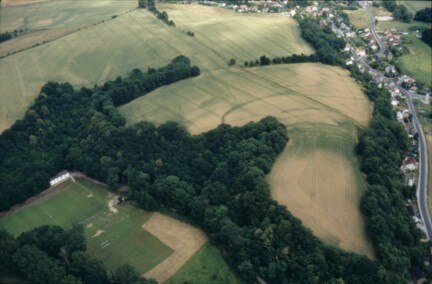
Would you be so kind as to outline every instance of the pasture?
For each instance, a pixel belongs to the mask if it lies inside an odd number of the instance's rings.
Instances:
[[[431,86],[432,70],[432,48],[425,43],[420,39],[415,36],[414,34],[409,35],[409,39],[405,41],[404,46],[409,50],[409,54],[404,55],[399,58],[397,63],[402,72],[411,76],[415,79],[430,87]]]
[[[274,198],[284,205],[318,236],[330,243],[346,249],[374,256],[364,233],[364,226],[359,209],[359,203],[364,187],[356,157],[353,150],[356,139],[355,125],[364,127],[368,123],[372,107],[360,89],[347,72],[341,69],[320,64],[305,63],[303,64],[277,65],[266,67],[229,69],[218,72],[214,72],[164,87],[119,108],[129,124],[144,120],[159,123],[170,120],[180,122],[195,134],[213,129],[222,122],[234,125],[243,125],[250,121],[256,121],[267,115],[273,115],[286,124],[291,138],[288,145],[274,166],[268,178]],[[300,144],[304,145],[301,152],[302,160],[294,155]],[[315,175],[314,185],[310,183],[311,178],[306,174]],[[288,166],[298,170],[284,171]],[[312,203],[312,195],[305,192],[316,192]],[[307,142],[303,142],[304,137],[309,137]],[[324,230],[322,224],[323,220],[326,224]]]
[[[387,29],[396,29],[400,31],[407,32],[408,32],[410,27],[414,27],[429,28],[430,24],[422,22],[417,21],[413,21],[410,23],[406,23],[398,21],[393,20],[391,21],[379,21],[376,27],[377,32],[386,30]]]
[[[344,10],[344,11],[348,16],[350,21],[354,26],[357,29],[364,29],[369,27],[369,24],[370,20],[368,15],[364,9],[359,9],[357,10]]]
[[[227,265],[223,258],[221,256],[218,250],[207,242],[201,248],[195,255],[191,257],[188,261],[175,275],[168,279],[167,283],[170,284],[197,283],[195,284],[204,283],[223,284],[228,283],[237,284],[244,283],[241,279],[237,277]]]
[[[417,11],[426,8],[432,8],[432,4],[431,1],[428,0],[420,1],[413,0],[403,1],[398,0],[396,3],[405,5],[408,9],[408,11],[412,13],[413,15],[414,16]]]
[[[244,26],[231,26],[223,33],[213,32],[214,41],[224,41],[224,45],[217,45],[210,48],[200,43],[201,34],[198,30],[195,38],[186,35],[181,30],[169,27],[147,11],[136,10],[109,21],[68,35],[49,43],[0,59],[0,131],[10,127],[15,120],[23,116],[26,110],[36,97],[42,85],[49,81],[69,82],[77,86],[90,86],[125,74],[135,68],[145,69],[165,65],[173,58],[180,54],[189,56],[194,64],[198,64],[203,71],[207,70],[224,69],[228,60],[235,56],[239,60],[254,59],[264,54],[272,56],[311,52],[310,48],[300,37],[294,20],[283,16],[261,17],[246,17],[252,24],[262,28],[260,33],[252,31],[247,21],[243,21]],[[237,38],[243,39],[243,43],[249,47],[245,48],[232,39]],[[222,10],[236,18],[244,17],[233,12]],[[279,43],[273,46],[267,45],[270,39]],[[278,23],[277,28],[272,29],[273,23]]]
[[[128,263],[136,268],[141,273],[152,271],[160,264],[176,255],[182,254],[183,262],[170,261],[173,266],[183,264],[198,250],[200,246],[193,250],[187,246],[180,248],[162,238],[157,236],[171,236],[181,232],[175,237],[179,244],[189,243],[195,244],[194,239],[204,240],[199,244],[205,243],[205,235],[193,227],[157,213],[153,214],[139,209],[131,204],[126,203],[118,205],[114,205],[115,196],[104,188],[93,184],[84,179],[77,179],[76,182],[69,181],[67,185],[36,201],[27,206],[0,219],[0,228],[4,228],[12,234],[17,235],[34,227],[46,224],[57,225],[67,228],[78,222],[84,225],[89,253],[104,262],[108,269],[113,269],[124,263]],[[176,272],[165,271],[161,275],[167,279]],[[165,218],[170,221],[168,226]],[[179,225],[184,231],[178,230]],[[175,223],[177,227],[171,225]]]

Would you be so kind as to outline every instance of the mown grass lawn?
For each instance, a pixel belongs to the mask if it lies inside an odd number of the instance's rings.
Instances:
[[[170,284],[197,283],[218,283],[223,284],[228,283],[232,284],[241,283],[246,283],[236,275],[232,271],[225,262],[217,248],[207,243],[206,243],[176,274],[166,282]]]
[[[432,86],[432,48],[423,42],[423,41],[412,34],[410,34],[408,42],[403,45],[408,48],[409,54],[404,55],[398,59],[398,65],[402,72],[407,74],[417,80],[428,86]]]
[[[141,227],[153,214],[146,212],[130,204],[123,204],[115,206],[115,210],[107,204],[115,197],[103,187],[95,185],[83,179],[79,179],[75,182],[69,182],[65,187],[19,211],[0,219],[0,227],[17,236],[22,232],[29,230],[37,226],[48,224],[61,226],[68,229],[74,224],[80,223],[84,225],[89,253],[104,262],[108,269],[112,270],[124,263],[128,263],[136,268],[138,272],[142,274],[154,267],[170,255],[174,251]]]

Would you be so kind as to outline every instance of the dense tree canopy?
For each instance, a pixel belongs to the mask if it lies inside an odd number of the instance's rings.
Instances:
[[[213,243],[221,249],[228,263],[247,279],[252,280],[258,275],[271,282],[333,282],[340,278],[348,282],[379,282],[378,265],[364,256],[345,252],[325,245],[302,226],[301,222],[271,198],[265,177],[276,157],[283,149],[288,139],[285,126],[272,118],[266,118],[257,123],[251,123],[243,127],[233,127],[222,125],[210,132],[192,137],[183,127],[171,122],[158,126],[144,122],[125,128],[123,119],[115,107],[114,101],[123,102],[123,97],[113,90],[126,88],[138,78],[146,78],[156,71],[150,70],[145,75],[135,71],[126,79],[119,78],[98,88],[74,90],[69,84],[48,83],[44,86],[34,105],[28,110],[24,119],[17,122],[0,136],[0,181],[2,208],[15,204],[47,187],[49,178],[64,169],[81,171],[92,177],[108,183],[115,189],[119,183],[129,185],[129,198],[145,209],[153,210],[164,207],[189,216],[206,231]],[[135,279],[136,275],[127,267],[121,267],[111,275],[104,270],[102,265],[80,250],[70,256],[71,268],[59,269],[53,276],[57,280],[71,274],[84,282],[99,283],[97,279],[105,281],[107,277]],[[62,241],[43,244],[37,240],[59,233],[56,228],[24,234],[21,238],[28,246],[42,248],[47,260],[61,247],[70,247],[69,243]],[[34,252],[28,247],[20,255],[26,256]],[[130,100],[129,91],[124,95]],[[46,266],[54,265],[46,260]],[[168,72],[173,69],[162,68]]]
[[[2,32],[4,33],[0,33],[0,43],[6,41],[10,39],[12,39],[12,34],[8,32]]]
[[[400,170],[400,163],[408,149],[408,142],[406,134],[401,124],[397,122],[391,105],[389,92],[379,88],[376,84],[370,83],[370,74],[362,74],[354,64],[351,70],[353,77],[362,82],[365,88],[365,93],[374,103],[374,112],[370,126],[361,133],[357,150],[361,158],[361,169],[367,176],[368,187],[366,193],[362,199],[361,206],[363,212],[367,217],[367,226],[374,245],[377,256],[386,270],[380,270],[380,274],[387,282],[394,283],[405,282],[405,277],[413,265],[422,266],[422,259],[426,252],[420,242],[421,234],[407,213],[403,196],[404,186],[404,180]]]
[[[432,21],[432,8],[425,8],[416,12],[414,19],[414,20],[419,21],[425,22],[427,23],[431,23]]]
[[[427,44],[432,47],[432,29],[427,29],[422,32],[422,40]]]
[[[410,13],[405,5],[398,5],[396,1],[397,0],[383,0],[383,5],[388,11],[392,12],[395,19],[400,20],[404,22],[411,22],[413,15]]]
[[[157,283],[153,280],[148,280],[141,278],[134,268],[126,264],[121,266],[111,273],[107,271],[101,261],[94,259],[85,253],[86,248],[86,244],[82,226],[74,226],[69,230],[65,230],[58,226],[51,226],[45,225],[23,233],[16,239],[3,230],[0,230],[0,276],[4,273],[10,276],[13,275],[31,282],[32,283],[51,284],[85,284],[128,283],[152,284]]]

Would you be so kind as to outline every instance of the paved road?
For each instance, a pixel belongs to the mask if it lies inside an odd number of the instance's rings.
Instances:
[[[432,238],[432,225],[430,213],[429,209],[427,187],[428,189],[428,154],[426,140],[424,136],[422,128],[420,124],[417,116],[416,111],[412,102],[411,94],[404,89],[400,87],[399,88],[400,91],[405,94],[409,109],[412,114],[412,120],[415,128],[418,134],[418,138],[420,150],[419,172],[419,176],[416,195],[420,213],[422,219],[425,226],[426,233],[429,240]]]
[[[384,44],[381,41],[377,33],[376,32],[375,24],[375,20],[373,15],[367,7],[367,2],[365,1],[363,2],[361,2],[363,7],[368,14],[370,19],[370,21],[371,31],[374,36],[375,37],[380,48],[380,49],[377,54],[377,56],[384,55],[386,52],[386,48]]]
[[[421,218],[423,221],[427,237],[430,241],[432,237],[432,225],[427,197],[428,179],[428,156],[426,140],[424,136],[422,128],[419,122],[415,108],[412,102],[412,98],[425,98],[422,96],[408,91],[400,86],[396,85],[401,92],[405,95],[409,109],[412,114],[412,120],[415,128],[418,134],[418,138],[420,150],[419,177],[417,187],[416,195]],[[378,43],[380,46],[380,53],[383,49],[382,48],[383,44],[376,33],[375,28],[374,17],[367,8],[367,2],[362,2],[365,9],[369,14],[371,25],[371,30]],[[377,76],[381,78],[387,78],[379,72],[370,67],[364,59],[359,58],[364,65]]]

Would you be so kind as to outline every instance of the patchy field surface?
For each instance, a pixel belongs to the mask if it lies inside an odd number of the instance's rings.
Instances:
[[[232,58],[236,59],[238,64],[242,64],[247,60],[255,59],[264,54],[272,56],[282,56],[293,53],[300,54],[311,54],[313,51],[302,39],[296,23],[293,19],[279,15],[265,14],[246,14],[236,13],[230,10],[198,5],[158,5],[158,10],[166,10],[170,18],[175,22],[177,27],[184,32],[191,31],[195,33],[194,40],[199,44],[204,46],[218,55],[227,62]]]
[[[109,18],[114,15],[136,8],[138,1],[126,0],[94,0],[90,1],[82,0],[62,0],[60,1],[47,1],[47,2],[28,5],[23,5],[9,6],[6,2],[6,7],[0,10],[1,23],[0,27],[0,31],[12,31],[15,29],[31,30],[48,29],[63,27],[82,26],[95,23]]]
[[[341,119],[353,120],[359,125],[364,126],[368,123],[371,110],[370,105],[358,86],[349,76],[349,74],[341,69],[320,64],[306,63],[302,64],[280,65],[267,67],[240,69],[235,68],[207,74],[158,89],[150,94],[133,101],[119,108],[129,124],[145,120],[159,124],[169,120],[180,121],[193,133],[200,133],[214,128],[221,123],[226,123],[234,125],[242,125],[252,121],[256,121],[268,115],[272,115],[289,125],[294,123],[307,121],[333,124]]]
[[[431,81],[432,75],[432,48],[425,43],[420,39],[413,35],[410,35],[409,40],[403,45],[409,49],[409,54],[404,55],[398,59],[398,65],[402,72],[411,76],[415,79],[430,87],[432,83]]]
[[[227,265],[217,249],[207,242],[201,248],[194,256],[190,258],[186,264],[173,276],[166,282],[170,284],[181,284],[185,283],[196,284],[204,283],[223,284],[227,283],[234,284],[238,284],[245,283],[234,274]]]
[[[109,206],[109,202],[115,197],[104,188],[93,184],[79,178],[76,182],[69,182],[66,186],[14,213],[0,219],[0,228],[4,228],[12,234],[17,235],[34,227],[46,224],[58,225],[67,228],[76,223],[82,223],[85,227],[89,253],[104,262],[108,269],[113,269],[126,262],[135,267],[139,272],[144,273],[150,270],[172,254],[174,250],[162,242],[156,237],[140,227],[150,219],[152,214],[141,210],[129,204]]]
[[[353,149],[356,137],[354,124],[364,127],[370,119],[371,106],[358,86],[349,76],[347,72],[341,69],[320,64],[307,63],[243,69],[233,68],[219,73],[204,74],[198,77],[161,88],[146,96],[120,107],[121,112],[130,124],[143,120],[159,123],[169,120],[180,121],[193,133],[199,133],[212,129],[221,123],[236,125],[242,125],[250,121],[256,121],[267,115],[273,115],[286,124],[290,133],[290,142],[274,166],[269,178],[273,196],[299,218],[320,237],[332,244],[372,256],[373,254],[363,231],[364,226],[359,209],[359,201],[364,189],[362,179]],[[301,159],[295,155],[299,145],[303,145],[301,152]],[[310,175],[314,175],[315,181],[312,185]],[[323,230],[323,221],[327,226]],[[294,170],[286,171],[291,166]]]
[[[387,29],[396,29],[400,31],[408,32],[410,27],[412,27],[417,26],[415,27],[429,28],[430,24],[422,22],[414,21],[410,23],[406,23],[398,21],[379,21],[376,27],[377,31],[383,31]]]
[[[245,17],[242,28],[224,32],[227,39],[219,51],[199,43],[202,36],[199,31],[195,39],[181,31],[168,26],[147,11],[137,10],[91,28],[79,31],[38,47],[27,50],[0,60],[0,132],[8,127],[17,119],[23,116],[25,111],[37,95],[42,85],[50,80],[62,82],[66,81],[79,86],[96,84],[126,73],[137,67],[144,69],[165,65],[174,57],[181,54],[187,55],[204,70],[224,69],[227,61],[234,56],[253,60],[264,54],[276,55],[306,52],[311,50],[301,38],[293,20],[283,16],[259,17]],[[265,33],[255,33],[248,26],[248,21],[265,29]],[[243,17],[233,12],[223,10],[224,13],[232,14],[234,19]],[[244,48],[235,41],[237,37],[249,47]],[[268,45],[269,38],[278,43],[273,46]],[[246,32],[251,34],[247,40],[242,34]],[[273,21],[278,24],[272,32]],[[218,32],[214,32],[213,37],[217,36]],[[224,52],[231,49],[233,53]],[[182,21],[176,21],[180,26]]]
[[[356,10],[344,10],[344,11],[349,17],[350,22],[353,24],[356,29],[364,29],[369,27],[369,17],[365,10],[363,9],[360,9]]]
[[[142,227],[160,240],[168,246],[174,249],[174,253],[172,254],[157,266],[144,275],[148,278],[155,278],[159,283],[163,283],[173,275],[196,253],[207,240],[207,236],[200,230],[173,218],[159,213],[154,213],[148,222],[144,223]]]
[[[320,237],[329,243],[347,250],[363,253],[373,258],[373,249],[366,240],[365,226],[359,208],[360,200],[364,192],[363,178],[358,170],[359,166],[353,151],[356,143],[356,128],[350,123],[341,123],[337,125],[332,125],[315,123],[311,124],[306,123],[288,127],[290,141],[285,150],[276,162],[268,178],[272,191],[273,198],[286,205],[294,215],[300,216],[304,224],[313,230],[314,234]]]
[[[397,0],[398,4],[402,4],[406,6],[408,9],[413,15],[414,16],[417,11],[426,8],[432,8],[432,2],[428,0],[420,1],[411,0],[405,1],[401,1]]]

